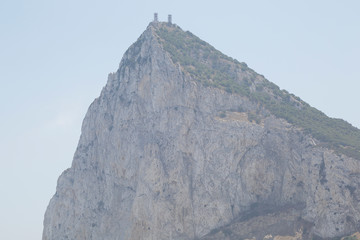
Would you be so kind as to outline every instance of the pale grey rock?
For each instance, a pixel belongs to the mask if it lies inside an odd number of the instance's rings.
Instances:
[[[248,110],[257,110],[257,106],[244,97],[209,87],[204,87],[182,71],[180,66],[173,64],[167,52],[163,50],[154,33],[154,27],[151,23],[147,29],[125,54],[117,72],[109,74],[108,82],[97,99],[90,106],[83,123],[81,136],[71,167],[60,176],[55,194],[46,211],[44,222],[43,240],[116,239],[120,240],[153,239],[234,239],[239,236],[250,238],[256,234],[258,240],[268,234],[292,234],[301,228],[307,231],[308,236],[316,235],[323,238],[346,235],[359,229],[360,213],[359,198],[360,162],[356,160],[319,146],[317,141],[297,128],[261,109],[262,120],[259,124],[248,122],[247,113],[232,110],[241,107]],[[226,117],[220,116],[224,110]]]

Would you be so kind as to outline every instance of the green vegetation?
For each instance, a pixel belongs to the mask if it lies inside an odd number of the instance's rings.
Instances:
[[[179,28],[174,26],[170,27],[166,25],[162,25],[157,31],[159,39],[162,43],[165,50],[170,53],[172,60],[175,64],[180,64],[184,69],[187,72],[192,76],[194,80],[201,82],[203,85],[208,86],[217,87],[226,90],[227,92],[245,94],[248,86],[237,83],[237,77],[233,68],[234,66],[244,70],[247,69],[246,64],[241,63],[235,64],[233,59],[224,55],[213,47],[192,34],[192,33],[183,31]]]
[[[343,239],[345,240],[357,240],[357,237],[355,236],[348,236]]]
[[[260,124],[261,120],[260,116],[259,115],[252,112],[249,112],[248,115],[248,120],[251,122],[257,122],[255,123]]]
[[[156,30],[159,40],[162,44],[163,48],[169,53],[174,63],[180,65],[194,80],[199,82],[205,86],[217,87],[231,93],[237,94],[248,97],[252,101],[258,104],[258,106],[266,109],[277,117],[282,118],[295,125],[301,128],[306,132],[322,142],[324,146],[332,148],[339,152],[355,158],[360,159],[360,130],[343,120],[330,118],[320,111],[312,107],[297,97],[284,90],[280,90],[278,86],[272,83],[250,69],[245,63],[241,63],[223,54],[207,43],[203,41],[189,32],[185,32],[178,27],[160,23]],[[252,121],[260,122],[260,116],[249,113],[249,120]]]
[[[225,118],[226,116],[226,112],[222,111],[219,115],[220,118]]]

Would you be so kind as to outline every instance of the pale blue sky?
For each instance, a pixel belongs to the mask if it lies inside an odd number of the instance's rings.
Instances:
[[[106,81],[108,73],[116,70],[123,54],[145,29],[153,17],[153,12],[158,12],[160,20],[165,21],[169,13],[173,15],[173,22],[198,36],[229,56],[244,62],[268,79],[331,116],[345,119],[360,128],[360,112],[357,105],[360,101],[360,69],[359,65],[360,47],[360,1],[324,1],[278,1],[260,0],[248,1],[234,0],[212,1],[165,1],[155,0],[151,1],[79,0],[1,0],[0,5],[0,77],[1,84],[0,157],[1,164],[0,185],[1,192],[0,205],[0,231],[3,239],[19,239],[36,240],[41,239],[43,217],[47,204],[54,193],[58,176],[70,165],[80,134],[81,123],[89,105],[99,94]]]

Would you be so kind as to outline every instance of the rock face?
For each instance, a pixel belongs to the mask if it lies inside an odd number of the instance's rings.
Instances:
[[[335,152],[301,129],[279,118],[241,94],[233,94],[215,87],[205,86],[191,77],[179,64],[175,64],[162,44],[156,30],[164,23],[151,23],[143,34],[126,52],[120,64],[118,71],[109,75],[108,81],[101,94],[90,106],[83,123],[81,137],[71,166],[59,178],[56,193],[51,200],[45,215],[44,223],[43,240],[84,239],[134,240],[141,239],[242,239],[254,237],[272,239],[277,235],[311,239],[316,237],[325,239],[352,234],[360,229],[360,161]],[[249,121],[252,112],[256,112],[259,117],[256,121]],[[239,78],[249,72],[238,72]],[[262,75],[255,78],[261,82]]]

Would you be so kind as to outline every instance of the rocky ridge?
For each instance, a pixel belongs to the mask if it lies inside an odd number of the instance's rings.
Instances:
[[[59,178],[56,193],[51,200],[45,215],[43,240],[72,239],[189,239],[273,239],[277,236],[293,236],[299,239],[328,239],[352,234],[360,229],[360,162],[351,153],[347,155],[310,134],[299,125],[279,116],[270,108],[262,105],[252,97],[259,91],[259,85],[273,99],[277,98],[264,76],[257,74],[242,63],[228,63],[234,60],[214,56],[214,51],[190,54],[186,64],[183,55],[175,55],[182,46],[165,34],[174,31],[183,31],[176,26],[163,23],[151,23],[146,30],[124,55],[118,70],[110,74],[100,96],[91,104],[83,122],[82,132],[72,165]],[[292,95],[288,100],[299,109],[307,105]],[[232,83],[221,83],[223,78],[234,79]],[[228,66],[226,71],[220,71],[224,66]],[[241,86],[248,86],[245,92]]]

